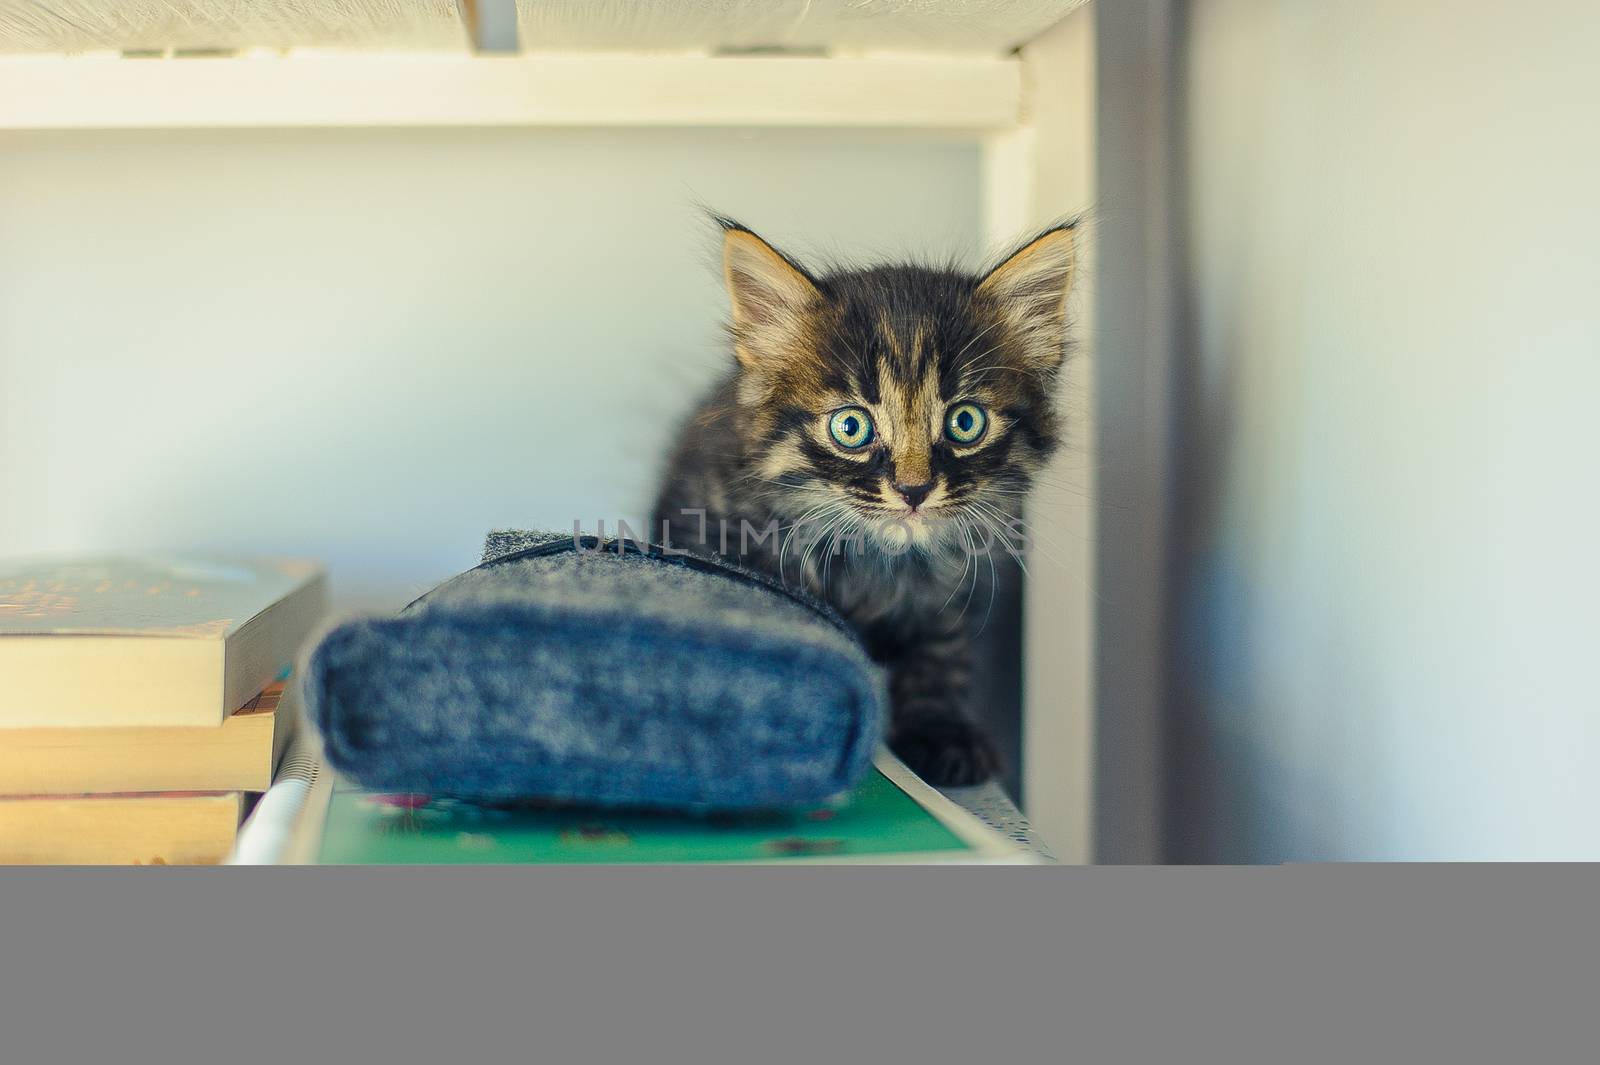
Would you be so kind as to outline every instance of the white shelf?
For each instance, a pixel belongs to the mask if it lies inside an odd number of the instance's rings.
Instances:
[[[727,126],[940,129],[978,132],[1008,128],[1019,122],[1022,91],[1020,64],[1015,59],[962,57],[845,59],[745,57],[370,55],[354,55],[183,59],[55,58],[0,59],[0,129],[408,126]]]

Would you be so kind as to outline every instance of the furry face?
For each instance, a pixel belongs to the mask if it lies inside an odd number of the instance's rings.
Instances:
[[[967,541],[972,531],[1002,525],[1058,442],[1057,419],[1051,397],[1064,350],[1065,304],[1073,267],[1073,231],[1067,226],[1044,232],[983,276],[915,266],[887,266],[816,276],[739,225],[725,222],[724,267],[733,307],[732,331],[739,368],[737,417],[747,439],[754,477],[772,511],[790,520],[827,522],[887,546],[933,548]]]

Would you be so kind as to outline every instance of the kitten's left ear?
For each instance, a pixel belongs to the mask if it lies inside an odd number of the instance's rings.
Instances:
[[[1075,220],[1051,228],[1025,244],[988,273],[977,286],[979,295],[994,300],[1003,316],[1026,346],[1026,357],[1041,370],[1050,371],[1059,367],[1065,356],[1066,302],[1072,283],[1076,257]]]

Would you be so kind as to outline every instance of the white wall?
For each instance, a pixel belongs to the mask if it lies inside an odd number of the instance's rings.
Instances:
[[[306,554],[328,560],[342,604],[390,606],[474,561],[485,528],[643,515],[650,501],[661,445],[698,390],[724,363],[715,244],[695,202],[732,213],[798,250],[883,254],[981,252],[976,148],[857,134],[678,131],[357,130],[0,134],[0,554],[51,549],[165,548]]]
[[[1267,860],[1330,858],[1600,858],[1600,689],[1594,663],[1600,636],[1600,322],[1595,309],[1600,286],[1600,11],[1590,3],[1433,3],[1360,0],[1339,4],[1198,0],[1190,5],[1188,261],[1194,306],[1185,472],[1186,512],[1173,764],[1174,854],[1188,858]]]

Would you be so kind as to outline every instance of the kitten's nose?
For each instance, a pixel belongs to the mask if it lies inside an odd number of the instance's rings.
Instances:
[[[909,485],[896,482],[892,486],[913,509],[919,506],[931,493],[935,485],[934,481],[930,480],[919,484]]]

